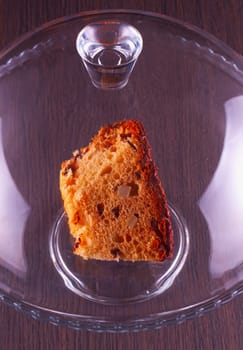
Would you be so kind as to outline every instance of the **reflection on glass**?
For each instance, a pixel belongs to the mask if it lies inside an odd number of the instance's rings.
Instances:
[[[199,201],[199,206],[208,224],[211,241],[210,272],[216,278],[222,276],[224,273],[237,267],[243,262],[243,96],[238,96],[230,100],[225,103],[226,123],[226,130],[223,150],[221,156],[219,163],[211,182]],[[238,280],[240,273],[238,270]]]
[[[25,225],[30,211],[30,208],[18,190],[12,178],[7,165],[3,150],[2,129],[2,120],[0,117],[0,166],[1,170],[0,185],[0,224],[1,222],[0,230],[0,265],[21,276],[26,272],[27,268],[23,244],[24,236],[23,238]]]

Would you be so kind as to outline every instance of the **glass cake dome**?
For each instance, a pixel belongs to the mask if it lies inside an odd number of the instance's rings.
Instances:
[[[212,36],[192,26],[162,15],[126,10],[113,10],[82,13],[51,22],[22,37],[0,54],[0,152],[1,172],[0,195],[0,297],[2,301],[34,318],[76,329],[121,332],[159,328],[199,316],[231,300],[243,291],[243,183],[243,58]],[[175,249],[173,258],[160,263],[142,262],[122,262],[86,261],[72,253],[73,242],[69,233],[59,189],[59,172],[62,161],[71,157],[73,150],[86,145],[102,126],[123,119],[137,119],[144,125],[168,200],[175,237]]]

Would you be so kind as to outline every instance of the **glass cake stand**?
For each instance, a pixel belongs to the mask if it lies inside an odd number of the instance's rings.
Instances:
[[[79,14],[51,22],[28,34],[3,51],[0,56],[0,149],[1,174],[0,197],[0,297],[3,302],[38,319],[77,329],[122,332],[159,328],[166,325],[179,323],[204,314],[231,300],[243,291],[243,162],[243,58],[220,41],[196,28],[164,16],[134,11],[114,10]],[[102,125],[114,122],[121,119],[137,119],[143,123],[152,148],[153,157],[158,167],[160,177],[167,194],[175,237],[175,249],[173,258],[161,263],[85,261],[72,253],[73,242],[68,230],[66,218],[63,212],[59,189],[59,171],[62,160],[70,158],[73,150],[86,145]],[[88,51],[81,46],[87,38],[92,41]],[[106,47],[122,36],[122,44],[116,41],[115,48]],[[134,48],[140,50],[135,54],[125,53]],[[106,29],[110,25],[122,27],[118,32],[116,28]],[[103,49],[96,51],[96,39]],[[92,62],[97,52],[102,56]],[[88,28],[84,36],[79,33]],[[101,38],[104,33],[109,37]]]

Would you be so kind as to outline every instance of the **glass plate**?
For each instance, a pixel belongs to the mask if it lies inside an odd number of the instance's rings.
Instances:
[[[243,162],[243,61],[241,57],[217,39],[191,26],[164,16],[134,11],[117,10],[103,12],[83,13],[52,22],[23,37],[3,52],[0,57],[0,142],[1,181],[0,192],[0,280],[1,300],[36,319],[42,319],[56,325],[63,325],[76,329],[123,332],[157,328],[196,317],[231,300],[243,291]],[[84,261],[72,253],[72,240],[68,230],[59,191],[59,171],[62,160],[70,158],[73,150],[86,145],[102,125],[126,118],[143,121],[168,199],[175,233],[175,252],[173,258],[163,263],[137,263]],[[83,27],[90,23],[110,19],[128,23],[136,28],[143,37],[143,49],[126,86],[118,90],[97,89],[92,84],[75,46],[76,38]]]

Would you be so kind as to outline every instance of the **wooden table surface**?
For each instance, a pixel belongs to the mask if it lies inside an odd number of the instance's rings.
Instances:
[[[164,329],[130,334],[99,334],[83,331],[76,331],[36,321],[25,315],[17,312],[4,304],[0,304],[0,350],[17,349],[33,350],[38,349],[103,349],[107,350],[122,349],[137,349],[141,350],[154,349],[164,349],[168,350],[183,349],[203,350],[207,349],[222,350],[238,350],[243,349],[243,296],[240,296],[230,303],[200,318],[189,321],[177,326],[170,326]],[[229,0],[225,1],[219,0],[139,0],[88,0],[0,0],[0,50],[22,34],[33,29],[43,23],[56,18],[86,10],[120,8],[130,8],[156,12],[165,14],[182,20],[195,25],[211,33],[225,42],[234,49],[243,55],[243,0]]]

